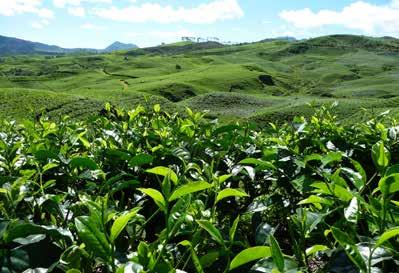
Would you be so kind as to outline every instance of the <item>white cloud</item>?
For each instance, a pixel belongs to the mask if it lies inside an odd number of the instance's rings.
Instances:
[[[95,25],[91,23],[87,23],[82,25],[81,26],[82,29],[91,30],[103,30],[107,29],[106,27],[102,26]]]
[[[399,0],[392,0],[389,4],[383,5],[378,5],[372,4],[362,1],[358,1],[350,4],[339,11],[329,10],[322,10],[315,12],[308,8],[306,8],[299,10],[284,10],[279,14],[281,18],[292,25],[293,27],[303,29],[313,29],[325,26],[330,26],[334,25],[338,26],[342,26],[348,29],[361,31],[370,35],[390,35],[399,34]]]
[[[48,20],[44,19],[43,19],[39,21],[35,21],[31,23],[31,27],[37,29],[42,29],[47,26],[48,26],[50,22]]]
[[[127,34],[128,37],[133,38],[147,37],[156,38],[166,39],[167,41],[175,41],[181,39],[181,37],[189,37],[196,36],[194,33],[185,29],[180,29],[182,30],[172,31],[159,31],[139,32],[131,32]]]
[[[84,8],[79,6],[77,7],[70,7],[67,9],[68,13],[74,16],[80,17],[84,17],[86,13]]]
[[[54,12],[49,9],[42,7],[42,0],[0,0],[0,15],[7,16],[12,16],[20,14],[28,13],[35,14],[42,18],[50,19],[54,17]]]
[[[163,42],[166,43],[171,43],[176,42],[181,40],[181,37],[195,37],[199,36],[198,34],[190,31],[186,29],[180,29],[173,31],[159,31],[137,32],[133,32],[127,33],[127,37],[131,40],[132,39],[136,40],[135,44],[139,43],[141,47],[152,46],[157,43],[159,44]]]
[[[83,2],[94,4],[102,3],[106,3],[108,4],[112,3],[112,0],[53,0],[54,7],[55,6],[59,8],[63,8],[66,6],[80,6]]]
[[[181,7],[173,7],[169,5],[162,6],[162,5],[154,3],[144,3],[139,6],[135,5],[129,7],[121,8],[113,6],[109,8],[97,8],[93,10],[96,15],[103,18],[118,21],[137,23],[151,22],[166,23],[173,23],[182,22],[196,24],[212,23],[219,21],[230,19],[234,19],[242,17],[244,13],[237,0],[215,0],[208,3],[202,4],[192,8]]]

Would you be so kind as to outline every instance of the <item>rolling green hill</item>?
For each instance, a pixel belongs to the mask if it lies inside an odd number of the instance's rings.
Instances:
[[[352,122],[362,119],[362,108],[369,108],[376,112],[392,109],[394,116],[399,110],[399,40],[390,37],[376,38],[348,35],[333,35],[303,41],[283,40],[266,40],[262,42],[229,46],[216,43],[180,43],[106,54],[86,55],[44,56],[40,55],[4,57],[0,59],[0,116],[7,116],[15,118],[32,117],[41,112],[47,112],[54,117],[61,113],[67,113],[74,117],[85,117],[101,110],[103,104],[108,101],[121,107],[131,108],[138,104],[160,103],[168,109],[179,110],[187,106],[199,110],[209,110],[208,117],[213,118],[218,117],[224,120],[248,119],[263,122],[285,119],[296,114],[308,114],[310,108],[308,104],[313,102],[317,104],[338,101],[337,112],[341,119]]]

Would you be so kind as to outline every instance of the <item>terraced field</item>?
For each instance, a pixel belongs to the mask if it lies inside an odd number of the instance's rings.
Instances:
[[[91,55],[29,56],[3,57],[0,61],[0,115],[16,118],[33,117],[47,111],[52,118],[66,113],[74,117],[85,117],[99,112],[106,101],[130,109],[139,104],[161,103],[166,109],[178,110],[188,106],[196,110],[209,110],[208,117],[226,120],[248,119],[260,122],[283,120],[294,115],[311,113],[309,103],[339,102],[337,113],[343,119],[353,122],[363,118],[361,108],[367,108],[382,111],[389,108],[396,114],[399,91],[399,40],[391,38],[374,38],[346,35],[337,35],[296,42],[277,41],[227,46],[216,43],[204,43],[200,44],[184,43],[106,54]]]

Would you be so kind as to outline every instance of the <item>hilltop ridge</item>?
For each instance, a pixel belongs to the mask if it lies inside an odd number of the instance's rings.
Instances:
[[[126,44],[119,42],[115,42],[109,46],[104,49],[82,48],[65,48],[55,45],[49,45],[44,43],[34,42],[29,41],[17,38],[2,36],[0,34],[0,55],[18,55],[41,54],[60,54],[83,53],[99,53],[110,52],[120,50],[125,50],[129,49],[138,48],[138,46],[133,44]]]

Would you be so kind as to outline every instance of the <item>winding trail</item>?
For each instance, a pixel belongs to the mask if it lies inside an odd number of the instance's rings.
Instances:
[[[104,74],[109,76],[118,77],[122,77],[134,79],[140,78],[139,77],[127,75],[117,74],[111,73],[105,70],[107,69],[103,68],[102,67],[101,72]]]
[[[136,79],[139,77],[124,75],[115,74],[107,72],[105,68],[101,68],[103,69],[100,69],[100,73],[103,73],[101,74],[113,77],[124,77]],[[123,79],[119,79],[119,84],[121,84],[123,88],[123,91],[127,91],[129,87],[130,83]]]

